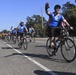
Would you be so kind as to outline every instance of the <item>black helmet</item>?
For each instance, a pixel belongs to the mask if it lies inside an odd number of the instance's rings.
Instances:
[[[21,20],[20,25],[24,25],[24,22],[22,21]]]
[[[59,5],[55,5],[54,8],[55,9],[59,8],[60,10],[61,6]]]

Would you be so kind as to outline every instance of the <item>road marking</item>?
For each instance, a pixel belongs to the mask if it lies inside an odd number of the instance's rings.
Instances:
[[[2,42],[4,43],[8,46],[10,47],[15,51],[23,55],[23,57],[27,58],[29,60],[35,64],[43,69],[49,73],[49,74],[54,75],[59,75],[55,73],[51,70],[41,64],[28,56],[24,54],[20,51],[16,49],[15,49],[10,45],[3,41]]]

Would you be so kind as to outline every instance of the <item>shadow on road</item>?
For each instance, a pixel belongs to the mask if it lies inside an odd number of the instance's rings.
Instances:
[[[36,54],[26,53],[20,54],[22,53],[15,53],[11,54],[3,57],[8,57],[16,55],[21,55],[22,56],[23,55],[36,58],[40,58],[46,60],[55,62],[66,63],[66,61],[61,59],[54,58],[50,58],[48,55],[40,54]]]
[[[34,54],[28,53],[24,53],[24,55],[31,57],[39,58],[44,59],[49,61],[53,61],[62,63],[66,63],[66,61],[62,59],[52,58],[54,57],[49,57],[48,55],[42,54]]]
[[[39,70],[35,70],[34,73],[37,75],[50,75],[48,72]]]
[[[46,45],[39,45],[34,47],[44,47],[45,49]]]
[[[18,47],[12,47],[14,48],[10,47],[2,47],[2,49],[21,49]]]
[[[8,47],[2,47],[2,49],[12,49],[14,48]]]
[[[31,57],[39,58],[46,59],[50,59],[48,55],[42,54],[38,54],[26,53],[22,53],[25,55]]]
[[[3,57],[8,57],[16,55],[22,55],[20,56],[24,55],[20,53],[15,53],[11,54]]]
[[[36,70],[33,72],[37,75],[52,75],[54,74],[50,74],[51,72],[50,73],[47,71]],[[64,72],[52,71],[58,75],[76,75],[76,73]]]

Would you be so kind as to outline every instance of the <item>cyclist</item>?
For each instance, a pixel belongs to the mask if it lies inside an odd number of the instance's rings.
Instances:
[[[5,38],[5,33],[3,32],[1,33],[2,37],[2,40],[6,39]]]
[[[17,31],[15,27],[12,31],[12,35],[16,36],[15,35],[17,34]]]
[[[45,5],[45,10],[46,14],[49,16],[48,24],[47,22],[48,26],[48,30],[49,36],[52,42],[51,43],[51,47],[54,48],[54,42],[55,32],[56,28],[54,27],[59,27],[57,26],[61,25],[62,21],[63,22],[72,29],[74,28],[72,27],[71,27],[69,23],[68,23],[64,17],[64,15],[63,17],[60,13],[60,10],[61,6],[59,5],[55,5],[54,8],[54,12],[50,13],[48,10],[49,6],[50,8],[48,1]]]
[[[29,31],[30,41],[31,43],[31,37],[34,36],[35,31],[33,27],[31,27],[33,26],[29,27]]]
[[[7,40],[10,41],[10,31],[8,31],[7,34]]]
[[[12,34],[13,26],[11,26],[10,31],[10,41],[12,38]]]
[[[2,34],[0,32],[0,40],[2,38]]]
[[[20,23],[17,28],[18,32],[17,30],[18,41],[20,44],[20,39],[22,38],[25,31],[28,32],[27,28],[24,24],[24,22],[20,22]]]
[[[17,33],[17,29],[15,27],[12,31],[12,39],[13,41],[16,37]]]

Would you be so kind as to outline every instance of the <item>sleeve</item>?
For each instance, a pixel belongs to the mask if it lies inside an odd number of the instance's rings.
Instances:
[[[27,28],[25,24],[24,28]]]
[[[66,19],[64,17],[64,16],[61,16],[62,20]]]

